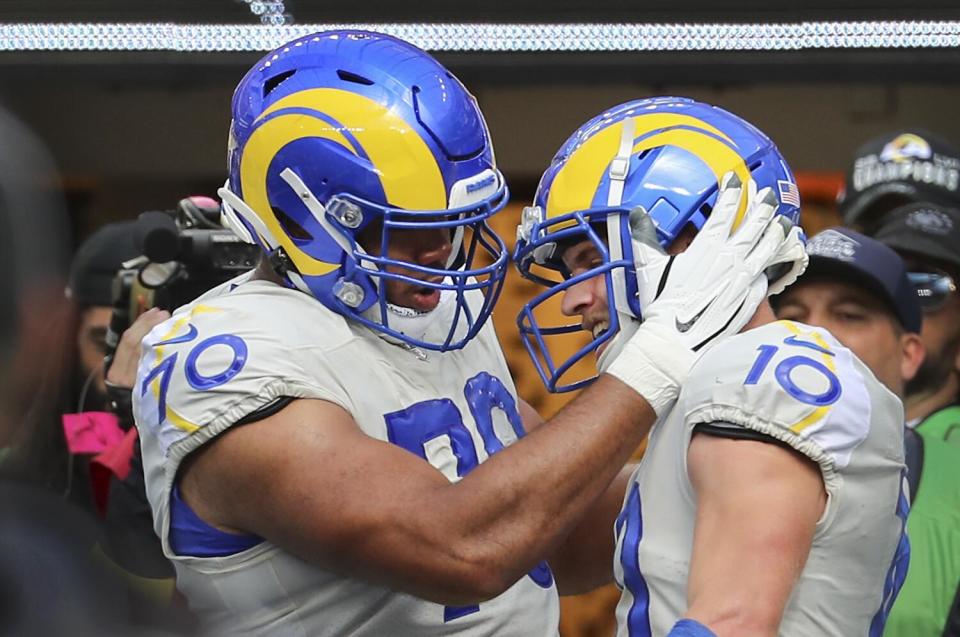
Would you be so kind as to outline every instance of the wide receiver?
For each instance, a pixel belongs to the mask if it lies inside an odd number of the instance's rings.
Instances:
[[[594,549],[605,571],[583,569],[581,576],[592,586],[614,576],[623,593],[617,611],[618,635],[742,636],[747,635],[827,636],[878,635],[905,574],[908,546],[902,531],[907,508],[902,486],[903,458],[902,405],[853,354],[822,329],[775,319],[764,301],[744,332],[719,342],[696,361],[675,405],[659,413],[643,461],[627,482],[621,512],[598,514],[613,526],[611,539]],[[523,274],[552,286],[524,308],[519,325],[549,387],[562,389],[585,385],[586,379],[569,380],[575,361],[596,352],[599,369],[630,381],[622,366],[665,285],[686,279],[708,264],[679,261],[692,237],[711,231],[710,219],[727,206],[731,182],[752,180],[773,190],[760,195],[783,216],[796,220],[800,204],[791,172],[770,140],[749,124],[724,110],[687,99],[669,97],[630,102],[610,109],[577,130],[555,157],[520,228],[516,259]],[[588,330],[593,337],[568,360],[555,361],[548,343],[576,329]],[[581,318],[579,326],[543,326],[541,308],[559,298],[563,314]],[[653,261],[665,261],[668,275],[650,280],[632,266]],[[698,307],[675,318],[678,330],[696,329]],[[720,267],[716,285],[721,290],[735,280]],[[734,228],[750,222],[750,211],[732,221]],[[773,293],[783,288],[782,280],[770,283]],[[717,187],[727,172],[726,193]]]
[[[700,277],[665,287],[634,347],[617,359],[636,376],[630,386],[608,375],[551,422],[527,434],[538,419],[518,398],[488,317],[505,275],[507,258],[503,243],[484,222],[506,202],[506,191],[476,102],[455,77],[424,52],[395,38],[367,32],[335,31],[300,38],[267,55],[243,78],[234,95],[224,216],[238,234],[262,246],[265,257],[252,276],[237,279],[180,309],[145,338],[134,396],[149,498],[165,552],[177,566],[177,585],[210,633],[292,635],[556,635],[558,615],[557,585],[545,560],[608,486],[664,406],[675,400],[696,344],[740,329],[766,291],[765,266],[795,256],[799,242],[763,208],[737,232],[708,233],[690,247],[689,258],[713,267],[717,258],[729,258],[736,281],[718,301],[711,280]],[[693,334],[676,330],[674,317],[690,304],[709,304]],[[717,226],[736,215],[734,206],[716,214]]]

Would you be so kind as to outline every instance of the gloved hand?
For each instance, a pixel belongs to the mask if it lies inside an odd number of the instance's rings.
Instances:
[[[672,405],[697,355],[718,338],[739,332],[753,316],[768,292],[766,269],[773,265],[794,262],[789,271],[775,282],[779,290],[798,276],[807,264],[801,230],[784,217],[774,215],[779,202],[769,187],[757,193],[753,180],[744,185],[732,172],[723,177],[716,205],[706,222],[685,252],[674,256],[665,255],[654,237],[645,239],[643,210],[635,221],[634,258],[637,264],[638,287],[643,320],[631,335],[627,329],[616,337],[626,339],[621,346],[608,348],[599,362],[601,371],[613,375],[641,394],[660,416]],[[740,215],[742,197],[746,198],[745,207]]]

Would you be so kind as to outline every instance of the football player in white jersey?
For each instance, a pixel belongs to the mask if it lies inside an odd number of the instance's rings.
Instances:
[[[300,38],[269,54],[249,71],[234,93],[228,182],[221,191],[225,219],[239,235],[262,246],[265,258],[251,276],[240,277],[178,310],[145,337],[134,396],[148,495],[165,552],[176,565],[177,585],[210,633],[290,635],[556,635],[558,615],[557,585],[545,560],[608,486],[664,406],[674,400],[691,364],[693,346],[742,327],[766,290],[762,269],[800,245],[759,201],[749,204],[759,211],[736,232],[705,233],[677,263],[734,261],[738,280],[720,295],[706,275],[666,286],[634,343],[617,358],[622,380],[608,375],[554,420],[526,435],[539,419],[517,396],[489,317],[508,264],[504,245],[484,221],[506,203],[506,186],[495,164],[486,125],[474,100],[456,78],[423,51],[387,35],[337,30]],[[677,330],[675,314],[706,305],[693,330]],[[715,214],[718,229],[739,212],[735,204]],[[574,552],[559,551],[559,571]]]
[[[904,534],[902,405],[853,354],[822,329],[775,319],[768,303],[762,303],[744,332],[723,340],[698,357],[675,405],[660,413],[639,467],[622,484],[622,511],[596,514],[610,525],[608,540],[594,544],[597,566],[579,572],[587,586],[614,579],[623,591],[617,610],[619,636],[826,636],[879,635],[891,604],[903,580],[909,549]],[[630,351],[664,287],[712,266],[720,290],[739,276],[724,269],[733,263],[679,263],[691,239],[711,230],[711,218],[728,204],[721,177],[765,188],[757,198],[768,202],[778,216],[797,220],[800,202],[792,173],[771,141],[753,126],[724,110],[683,98],[668,97],[634,101],[609,109],[583,126],[564,144],[540,182],[534,206],[525,210],[515,258],[522,273],[550,287],[524,307],[518,322],[547,386],[558,391],[587,385],[580,363],[596,355],[598,369],[615,374],[622,353]],[[580,322],[572,326],[547,325],[544,310],[552,304]],[[666,260],[665,275],[651,277],[635,263],[651,263]],[[770,269],[771,293],[780,292],[791,277]],[[680,332],[696,322],[699,307],[676,317]],[[750,223],[753,208],[734,219],[733,228]],[[581,347],[549,344],[579,335]],[[576,352],[562,361],[555,351]]]

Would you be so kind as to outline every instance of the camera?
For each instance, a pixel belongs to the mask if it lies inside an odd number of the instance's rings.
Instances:
[[[220,224],[220,205],[211,198],[195,196],[181,199],[174,210],[141,212],[135,223],[134,240],[142,255],[125,263],[113,280],[113,312],[106,337],[107,353],[104,366],[109,369],[121,335],[140,314],[153,307],[171,311],[188,303],[205,292],[253,268],[260,255],[259,247],[245,242]]]

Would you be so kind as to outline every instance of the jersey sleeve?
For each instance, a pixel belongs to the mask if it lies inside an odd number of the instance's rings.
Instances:
[[[144,339],[134,394],[134,411],[140,432],[156,436],[165,454],[173,447],[185,447],[183,454],[225,430],[250,414],[286,397],[323,399],[352,411],[350,401],[321,349],[296,341],[295,335],[285,334],[267,322],[251,315],[219,308],[215,305],[197,305],[187,311],[181,312],[156,328]]]
[[[710,350],[698,361],[686,383],[679,403],[686,427],[691,431],[699,425],[716,423],[723,427],[741,428],[768,436],[789,446],[818,464],[829,491],[838,473],[846,467],[854,450],[867,438],[871,424],[871,398],[867,386],[866,369],[825,330],[787,321],[779,321],[729,338]]]

